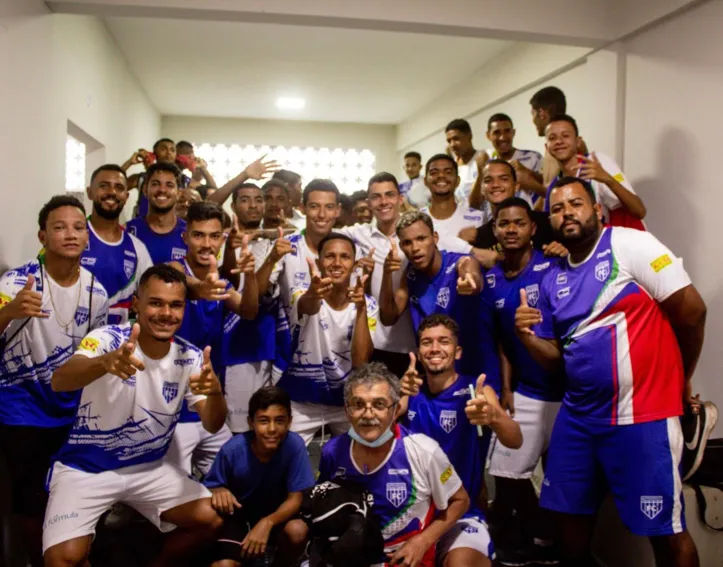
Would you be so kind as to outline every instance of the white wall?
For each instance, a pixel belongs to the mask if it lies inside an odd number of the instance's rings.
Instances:
[[[0,268],[15,265],[35,255],[39,249],[36,220],[39,209],[48,198],[65,190],[65,144],[68,120],[74,123],[104,147],[95,158],[123,162],[138,147],[152,143],[160,132],[160,118],[131,74],[102,23],[93,17],[51,15],[40,0],[10,0],[4,2],[0,16],[0,74],[3,78],[3,87],[0,91],[0,152],[6,165],[0,190],[0,226],[4,227],[0,246]]]
[[[395,147],[395,126],[343,123],[329,123],[298,121],[285,121],[242,119],[226,119],[165,116],[162,121],[162,134],[176,141],[183,139],[196,143],[249,144],[255,145],[315,147],[368,149],[375,153],[377,170],[396,171],[397,165]]]

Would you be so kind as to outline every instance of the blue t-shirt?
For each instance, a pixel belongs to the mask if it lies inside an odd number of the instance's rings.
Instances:
[[[146,245],[149,253],[154,264],[166,263],[173,261],[181,261],[186,255],[187,247],[182,238],[182,234],[186,231],[186,222],[182,219],[178,218],[175,226],[170,232],[163,234],[159,234],[152,230],[148,224],[145,217],[138,217],[128,222],[126,228],[129,233],[135,236]]]
[[[442,264],[438,273],[432,278],[410,266],[406,274],[409,297],[409,302],[415,333],[424,317],[434,314],[445,314],[453,318],[460,326],[460,345],[462,349],[462,358],[456,365],[459,373],[477,376],[482,373],[487,374],[487,383],[499,392],[501,385],[500,365],[495,336],[493,313],[488,304],[482,300],[481,294],[462,296],[457,294],[457,261],[469,255],[441,250]]]
[[[495,312],[497,335],[512,366],[514,390],[525,396],[542,401],[561,401],[565,385],[562,371],[558,374],[550,373],[535,361],[525,346],[520,342],[515,333],[515,313],[520,303],[520,289],[525,288],[529,306],[539,308],[540,287],[544,278],[560,260],[556,258],[546,258],[541,251],[533,250],[529,263],[522,272],[513,278],[506,278],[503,264],[499,263],[486,272],[483,298]],[[543,319],[550,316],[550,312],[542,312]]]
[[[409,397],[408,410],[403,423],[411,433],[422,433],[437,441],[459,475],[466,490],[470,496],[471,504],[465,516],[476,516],[484,519],[483,512],[476,505],[483,483],[485,463],[491,437],[491,430],[485,427],[483,438],[478,438],[476,426],[470,423],[465,414],[465,407],[470,398],[469,385],[476,386],[477,377],[460,375],[454,383],[444,390],[436,394],[430,392],[425,381],[418,395]]]
[[[314,476],[304,442],[297,433],[289,432],[269,461],[263,464],[255,455],[251,446],[254,435],[252,430],[231,438],[219,451],[204,483],[208,488],[225,487],[230,490],[242,506],[247,520],[253,524],[272,513],[287,499],[289,493],[302,491],[314,485]]]

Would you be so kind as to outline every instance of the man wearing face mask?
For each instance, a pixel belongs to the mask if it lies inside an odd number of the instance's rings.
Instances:
[[[458,474],[437,442],[423,434],[414,434],[395,423],[401,396],[399,380],[381,363],[370,363],[359,368],[350,376],[344,386],[344,400],[346,415],[351,427],[348,435],[337,437],[325,445],[321,456],[319,482],[341,480],[355,482],[368,490],[374,497],[374,513],[380,521],[385,544],[383,556],[379,557],[377,564],[434,567],[436,545],[469,508],[470,500]]]

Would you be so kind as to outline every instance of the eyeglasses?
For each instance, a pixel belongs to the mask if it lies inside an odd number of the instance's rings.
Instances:
[[[384,415],[388,410],[396,405],[394,402],[390,404],[384,399],[374,399],[371,403],[367,403],[361,400],[353,400],[345,406],[353,416],[359,416],[364,414],[368,408],[371,410],[373,414],[380,416]]]

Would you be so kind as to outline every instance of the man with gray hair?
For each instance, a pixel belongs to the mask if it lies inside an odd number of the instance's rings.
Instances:
[[[385,543],[384,554],[377,562],[411,567],[435,565],[436,544],[464,514],[469,506],[470,500],[460,478],[437,442],[423,434],[413,434],[395,423],[401,396],[400,382],[382,363],[368,363],[354,371],[343,387],[346,416],[351,425],[348,435],[334,438],[325,445],[321,457],[319,481],[347,480],[363,486],[374,498],[373,509],[380,522]]]

